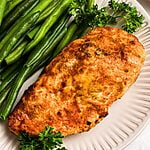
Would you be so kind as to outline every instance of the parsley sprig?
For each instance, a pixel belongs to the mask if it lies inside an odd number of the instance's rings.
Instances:
[[[64,147],[62,147],[62,139],[63,137],[59,131],[59,133],[55,133],[53,132],[53,128],[52,128],[48,126],[49,127],[46,127],[44,131],[39,133],[39,135],[37,136],[32,136],[26,133],[23,133],[23,132],[18,136],[18,140],[20,141],[19,149],[22,150],[54,150],[52,149],[59,150],[66,150],[66,148]]]
[[[132,33],[136,31],[137,29],[141,27],[144,21],[144,19],[143,15],[139,14],[138,10],[134,7],[127,3],[123,2],[120,3],[115,0],[111,0],[108,2],[108,6],[98,9],[98,7],[97,5],[93,5],[93,7],[86,7],[88,4],[88,0],[73,0],[73,1],[70,7],[70,14],[74,16],[76,23],[80,25],[82,24],[87,25],[91,27],[102,26],[110,25],[114,25],[123,29],[130,33]]]

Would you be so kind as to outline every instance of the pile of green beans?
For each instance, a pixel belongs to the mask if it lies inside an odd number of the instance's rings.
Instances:
[[[14,13],[11,13],[8,17],[4,18],[3,24],[2,24],[1,28],[1,32],[5,30],[6,29],[12,25],[10,24],[13,24],[16,19],[24,13],[24,11],[34,4],[37,0],[25,0],[25,1],[18,6],[17,6],[13,12]]]
[[[79,27],[74,21],[73,22],[71,17],[68,13],[69,6],[72,0],[16,0],[11,0],[7,1],[5,0],[1,0],[0,3],[0,119],[5,120],[8,116],[11,111],[16,99],[20,89],[25,81],[36,71],[50,62],[56,55],[60,53],[63,48],[70,42],[78,37],[80,37],[75,34]],[[89,8],[91,4],[92,6],[94,0],[89,0]]]

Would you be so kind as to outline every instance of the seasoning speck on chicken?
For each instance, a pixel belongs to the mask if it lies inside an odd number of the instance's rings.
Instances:
[[[108,113],[108,109],[114,101],[120,98],[135,81],[139,74],[145,58],[145,53],[142,45],[135,36],[117,28],[107,27],[99,27],[94,29],[87,35],[80,39],[78,39],[69,44],[56,58],[54,58],[46,68],[36,83],[29,88],[25,93],[22,99],[9,117],[9,129],[16,134],[24,131],[35,136],[47,126],[53,127],[56,132],[60,131],[65,136],[86,131],[93,127],[105,117]]]

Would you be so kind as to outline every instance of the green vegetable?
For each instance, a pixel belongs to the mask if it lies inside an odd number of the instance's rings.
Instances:
[[[76,23],[79,24],[83,22],[87,16],[86,12],[87,8],[86,6],[88,6],[88,1],[86,0],[73,0],[69,8],[69,13],[73,16],[74,16]]]
[[[16,21],[17,22],[13,24],[11,28],[7,31],[7,34],[0,43],[0,51],[7,41],[12,37],[10,36],[13,36],[18,30],[18,28],[20,25],[21,24],[29,17],[33,15],[38,12],[42,12],[51,2],[53,0],[40,0],[40,1],[36,7],[34,7],[31,11],[32,6],[30,9],[29,7],[29,11],[25,12],[25,14],[20,18]]]
[[[34,71],[33,72],[37,70],[42,67],[44,67],[42,66],[50,62],[53,58],[52,57],[52,53],[55,49],[58,44],[64,36],[66,34],[67,30],[67,28],[65,27],[61,30],[59,30],[61,33],[58,32],[58,35],[57,35],[52,38],[52,42],[50,43],[52,43],[45,52],[44,55],[41,56],[37,62],[32,65],[35,66]]]
[[[57,7],[58,9],[58,4],[59,6],[62,1],[63,0],[54,0],[56,1],[52,1],[52,3],[50,3],[48,7],[42,12],[37,22],[38,23],[42,21],[48,17]]]
[[[0,66],[0,80],[1,78],[1,74],[6,68],[6,66]]]
[[[41,56],[40,59],[34,64],[32,65],[34,66],[38,66],[38,68],[39,68],[45,64],[49,63],[53,58],[52,57],[52,53],[58,44],[64,36],[66,34],[67,30],[67,29],[65,26],[61,31],[60,29],[61,33],[57,33],[59,34],[54,37],[53,38],[51,43],[52,43],[45,52],[43,56],[42,54],[42,58]]]
[[[128,4],[124,3],[126,2],[119,3],[114,0],[110,0],[109,2],[109,6],[114,13],[112,16],[116,19],[116,22],[121,22],[121,25],[122,29],[126,30],[127,32],[132,33],[136,31],[136,29],[138,29],[142,25],[144,20],[144,16],[139,14],[138,9],[137,11],[136,7],[133,7]]]
[[[2,84],[0,86],[0,92],[1,92],[14,80],[18,74],[18,70],[16,70],[12,73],[14,74],[9,75],[3,82],[2,80]]]
[[[41,65],[43,62],[50,62],[51,59],[52,61],[52,52],[53,52],[55,48],[64,36],[67,32],[67,28],[66,27],[60,31],[62,32],[60,33],[53,38],[51,43],[52,43],[49,48],[45,51],[44,55],[40,58],[38,62],[34,63],[38,65],[40,61]]]
[[[15,50],[16,50],[17,47],[24,41],[26,41],[25,36],[27,35],[25,35],[21,37],[18,41],[13,47],[10,52],[11,53]]]
[[[52,57],[55,57],[66,45],[70,42],[78,27],[76,23],[74,22],[72,22],[68,29],[67,33],[66,34],[61,41],[54,52]]]
[[[26,35],[29,37],[29,39],[33,39],[36,34],[40,28],[40,25],[37,26],[31,31]]]
[[[10,29],[9,29],[7,33],[8,33],[3,39],[0,43],[0,51],[5,44],[10,38],[11,36],[15,34],[18,30],[18,26],[24,22],[24,20],[25,20],[29,17],[38,12],[42,12],[52,1],[53,0],[40,0],[40,1],[36,7],[34,7],[31,11],[32,6],[30,9],[29,7],[29,11],[25,12],[25,14],[20,18],[15,22],[17,23],[14,23]],[[37,1],[38,3],[38,0]]]
[[[10,75],[17,69],[20,68],[20,67],[23,63],[24,60],[22,59],[16,62],[16,63],[9,66],[4,69],[1,74],[0,79],[3,80],[4,80]]]
[[[1,92],[0,93],[0,107],[6,98],[11,88],[13,82],[11,83]]]
[[[53,39],[55,39],[62,31],[69,19],[69,18],[65,16],[65,17],[62,18],[60,22],[59,22],[57,26],[52,33],[51,35],[51,32],[35,47],[35,49],[30,55],[26,63],[24,63],[28,66],[26,67],[29,67],[39,60],[48,48],[52,45],[53,41]]]
[[[30,43],[29,44],[26,49],[25,53],[27,53],[29,51],[35,46],[39,43],[46,34],[48,31],[54,24],[62,14],[68,7],[70,4],[72,0],[64,0],[60,5],[59,7],[55,9],[52,13],[45,21],[42,25],[40,29],[34,38],[34,40]]]
[[[45,10],[47,7],[52,1],[53,0],[40,0],[39,4],[34,8],[33,9],[27,16],[27,17],[32,15],[37,12],[41,12]]]
[[[6,34],[6,31],[2,32],[4,33],[0,33],[0,41],[3,39]]]
[[[53,132],[53,128],[52,128],[48,126],[48,127],[45,128],[43,132],[39,133],[39,135],[37,136],[33,136],[29,135],[26,133],[22,133],[18,136],[18,140],[20,141],[19,149],[22,150],[54,150],[52,149],[61,150],[66,150],[66,148],[64,147],[62,147],[62,139],[63,137],[61,133],[60,132],[56,133]]]
[[[29,41],[23,41],[18,47],[5,58],[5,61],[7,64],[8,65],[12,64],[18,60],[19,60],[22,55],[23,52],[28,42]]]
[[[86,28],[90,26],[91,27],[100,26],[104,26],[109,24],[108,21],[111,17],[105,8],[100,9],[99,10],[97,5],[92,6],[94,7],[89,8],[85,7],[88,6],[88,1],[86,0],[81,1],[77,0],[73,0],[73,2],[71,6],[69,11],[71,15],[73,15],[75,18],[76,23],[80,25],[80,23],[81,25],[84,21],[85,27]]]
[[[30,6],[34,4],[37,0],[26,0],[24,1],[19,5],[17,6],[13,12],[12,12],[5,18],[1,27],[1,31],[3,31],[13,24],[15,20],[16,21]]]
[[[1,25],[3,18],[6,4],[6,0],[0,0],[0,25]]]
[[[21,24],[20,25],[18,28],[18,32],[9,39],[8,43],[4,45],[0,52],[0,62],[1,64],[4,59],[9,53],[15,44],[16,44],[20,37],[24,35],[34,24],[38,18],[40,13],[38,12],[29,17]]]
[[[7,1],[6,10],[4,13],[4,17],[6,17],[9,12],[15,8],[15,6],[16,6],[24,0],[10,0],[12,1]]]
[[[87,5],[88,5],[88,1],[86,0],[81,1],[77,0],[73,0],[73,2],[70,8],[70,14],[74,16],[77,24],[79,24],[79,25],[84,22],[87,26],[86,29],[89,25],[90,27],[103,26],[110,25],[114,25],[123,29],[130,33],[136,32],[135,31],[139,28],[140,28],[143,23],[144,19],[143,15],[139,15],[139,14],[136,8],[131,6],[128,4],[124,2],[120,3],[114,0],[110,0],[109,3],[109,5],[100,9],[99,10],[97,5],[95,5],[87,10],[86,4]]]
[[[27,78],[31,70],[31,68],[27,68],[23,67],[19,73],[19,74],[15,80],[13,87],[10,91],[8,96],[7,98],[0,109],[0,118],[5,120],[9,113],[10,113],[10,109],[11,110],[15,100],[21,87]]]
[[[27,8],[21,16],[20,16],[18,20],[17,19],[15,23],[18,23],[25,18],[29,17],[28,16],[28,14],[33,15],[32,14],[34,13],[31,14],[29,13],[33,12],[31,11],[38,6],[39,3],[40,5],[40,0],[36,0],[38,1],[35,1],[32,5],[28,7],[28,10]],[[35,13],[38,12],[37,10]],[[39,11],[40,13],[40,10]]]

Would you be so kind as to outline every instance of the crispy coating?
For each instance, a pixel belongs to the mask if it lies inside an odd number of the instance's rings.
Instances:
[[[94,29],[87,35],[80,39],[78,39],[69,44],[46,68],[36,83],[29,88],[25,93],[22,99],[9,117],[9,127],[11,131],[17,134],[23,131],[33,135],[36,135],[44,129],[48,125],[54,128],[56,132],[60,131],[65,136],[86,131],[93,127],[108,114],[108,109],[113,102],[120,98],[135,81],[139,74],[145,58],[145,53],[142,45],[135,36],[120,29],[109,27],[99,28]]]

